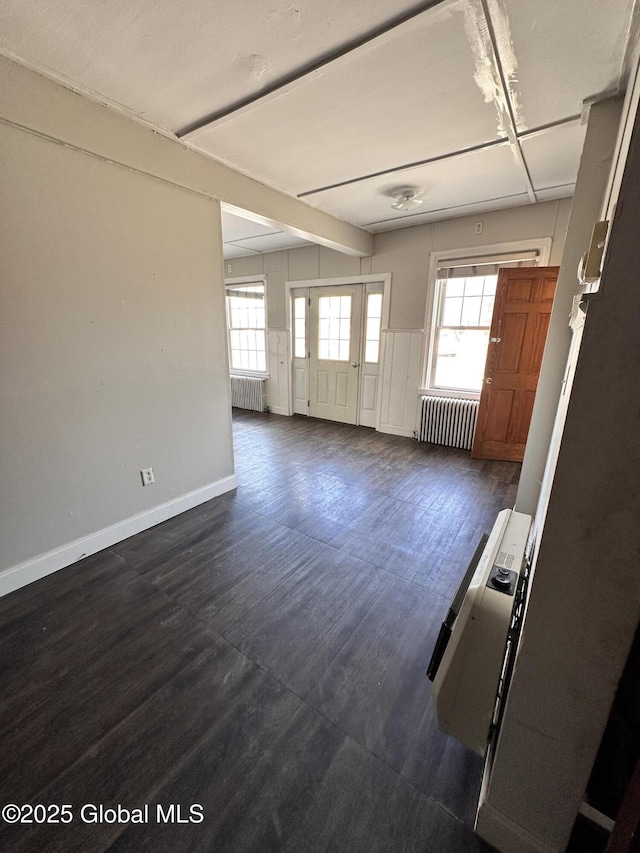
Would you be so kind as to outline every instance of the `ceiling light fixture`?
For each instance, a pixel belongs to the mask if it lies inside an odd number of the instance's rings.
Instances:
[[[394,202],[391,206],[394,210],[407,211],[413,210],[424,204],[424,199],[418,197],[425,191],[415,187],[404,187],[393,193]]]

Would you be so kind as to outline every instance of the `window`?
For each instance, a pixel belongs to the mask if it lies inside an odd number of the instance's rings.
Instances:
[[[365,339],[365,363],[379,363],[379,350],[382,312],[382,305],[383,293],[371,292],[367,296]]]
[[[306,358],[306,315],[307,297],[294,297],[294,358]]]
[[[439,280],[440,303],[434,347],[432,386],[436,388],[476,391],[481,390],[496,290],[497,274]]]
[[[264,282],[251,282],[244,284],[226,285],[227,318],[229,337],[230,369],[235,372],[266,373],[266,320],[265,287]]]
[[[508,251],[501,255],[438,260],[435,288],[434,313],[427,388],[437,391],[478,394],[482,387],[499,271],[503,266],[536,266],[540,251],[532,248],[521,251]]]
[[[351,327],[351,295],[334,296],[319,296],[318,301],[318,360],[349,361],[350,353]]]

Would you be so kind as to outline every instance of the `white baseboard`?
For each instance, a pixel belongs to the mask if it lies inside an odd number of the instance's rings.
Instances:
[[[236,474],[229,476],[117,523],[7,569],[0,574],[0,597],[5,595],[70,565],[85,557],[96,553],[138,533],[237,487]]]
[[[269,408],[271,413],[286,416],[290,416],[290,412],[289,412],[288,408],[279,406],[270,406]]]
[[[480,807],[477,816],[475,830],[478,835],[497,849],[501,853],[562,853],[564,846],[549,846],[540,839],[535,837],[522,827],[485,801]]]
[[[411,438],[413,438],[414,429],[410,428],[394,426],[386,424],[381,424],[378,429],[380,432],[388,434]]]

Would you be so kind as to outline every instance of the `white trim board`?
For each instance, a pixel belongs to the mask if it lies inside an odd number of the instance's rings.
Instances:
[[[236,474],[231,475],[145,511],[24,562],[11,567],[0,573],[0,596],[3,596],[126,539],[237,487]]]
[[[410,428],[393,426],[391,425],[381,424],[378,430],[379,432],[392,435],[414,439],[415,437],[415,430]]]

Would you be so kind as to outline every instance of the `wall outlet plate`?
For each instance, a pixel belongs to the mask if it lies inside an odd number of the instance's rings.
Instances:
[[[143,487],[154,483],[155,481],[153,471],[151,467],[140,471]]]

